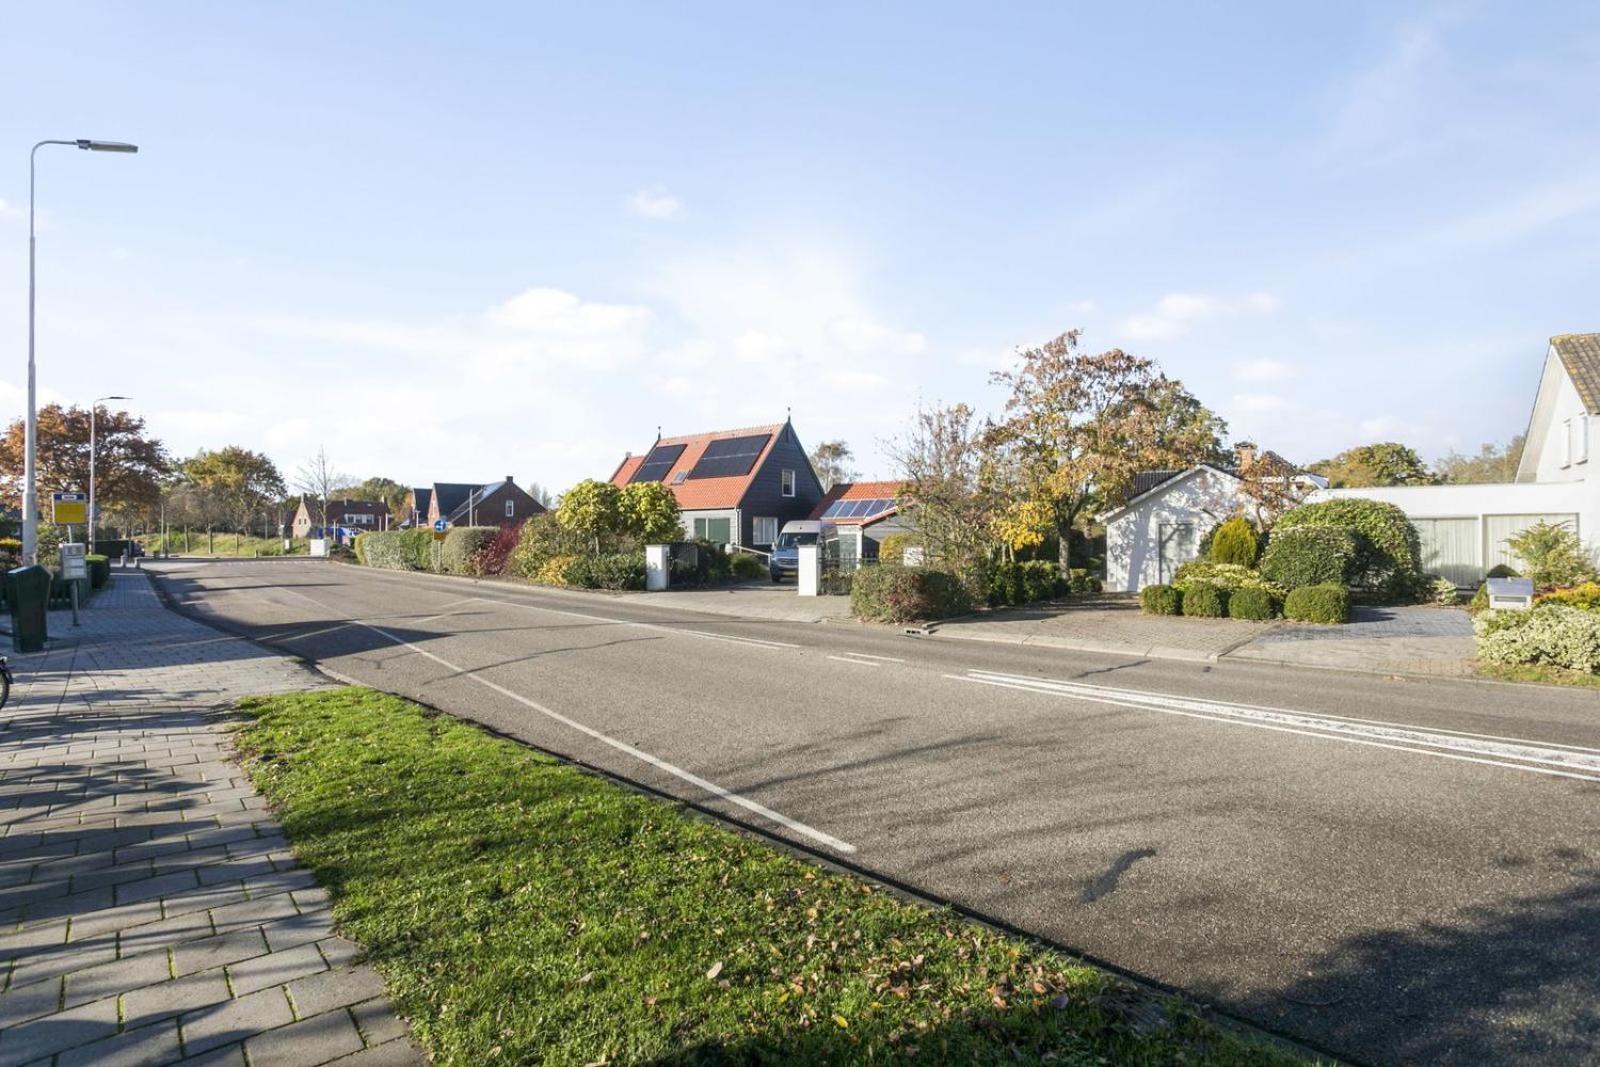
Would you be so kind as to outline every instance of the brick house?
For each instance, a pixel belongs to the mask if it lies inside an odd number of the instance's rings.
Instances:
[[[785,522],[806,518],[823,496],[822,487],[790,422],[779,424],[658,439],[646,454],[625,456],[609,480],[619,488],[635,482],[662,481],[672,492],[681,510],[685,537],[769,550]]]
[[[500,481],[486,484],[470,483],[438,483],[412,489],[405,525],[431,525],[442,517],[452,525],[516,525],[535,515],[546,513],[544,505],[516,484],[512,475]]]
[[[329,500],[327,507],[327,522],[330,527],[343,527],[361,532],[382,530],[388,527],[391,515],[385,502],[350,500]],[[291,524],[292,535],[299,538],[323,536],[319,524],[322,509],[307,497],[302,495]]]

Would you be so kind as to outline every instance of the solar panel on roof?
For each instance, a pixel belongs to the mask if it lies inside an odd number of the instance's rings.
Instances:
[[[689,478],[700,478],[742,476],[749,473],[770,439],[770,434],[713,440],[708,444],[703,454],[690,473]]]
[[[658,482],[664,479],[683,452],[686,446],[683,444],[655,445],[630,480],[630,484],[641,482]]]
[[[843,500],[836,500],[829,505],[821,518],[827,519],[840,517],[845,510],[848,510],[852,502]]]

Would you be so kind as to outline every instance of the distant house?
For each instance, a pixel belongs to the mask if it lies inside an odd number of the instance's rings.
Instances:
[[[1261,463],[1269,473],[1256,475],[1284,479],[1294,495],[1304,498],[1327,486],[1327,480],[1302,470],[1271,451],[1257,454],[1251,448],[1242,448],[1233,467],[1200,464],[1186,469],[1145,471],[1136,476],[1130,497],[1124,504],[1096,517],[1106,528],[1106,590],[1135,592],[1147,585],[1171,582],[1179,566],[1197,557],[1201,541],[1210,529],[1235,514],[1248,511],[1252,501],[1243,490],[1242,471]]]
[[[544,505],[516,484],[509,474],[503,480],[488,484],[468,483],[438,483],[412,489],[404,526],[430,525],[442,518],[452,525],[490,526],[519,524],[528,518],[546,512]]]
[[[780,424],[657,439],[647,454],[625,456],[609,480],[619,488],[637,482],[661,482],[671,490],[681,510],[685,537],[769,550],[784,523],[809,516],[823,496],[822,488],[790,421]]]
[[[859,559],[875,559],[882,541],[890,535],[908,533],[897,506],[897,499],[905,484],[898,481],[835,483],[812,511],[809,518],[834,524],[847,552]]]
[[[390,514],[387,504],[383,502],[352,500],[329,500],[326,511],[326,520],[329,527],[351,529],[361,532],[386,529],[390,520]],[[300,538],[325,536],[321,528],[322,509],[316,501],[302,495],[291,524],[293,536]]]

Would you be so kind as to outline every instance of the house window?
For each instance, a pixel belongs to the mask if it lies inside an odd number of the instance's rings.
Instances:
[[[702,518],[698,517],[693,520],[694,539],[705,540],[720,544],[730,543],[731,537],[731,521],[728,517],[716,518]]]
[[[753,518],[752,542],[756,545],[771,545],[776,542],[778,531],[778,519],[774,517],[758,517]]]
[[[1562,429],[1562,467],[1570,466],[1573,461],[1573,446],[1572,419],[1563,420]]]
[[[781,493],[783,497],[794,497],[796,494],[796,488],[795,471],[791,469],[784,469],[781,473],[782,483]]]
[[[513,500],[507,499],[505,502],[505,518],[514,518],[515,512],[515,504]]]
[[[674,485],[679,485],[684,482],[688,474],[688,470],[680,470],[674,477],[672,483]]]
[[[1574,463],[1585,463],[1588,458],[1587,423],[1587,413],[1579,416],[1574,420],[1573,430],[1575,438],[1574,443]]]

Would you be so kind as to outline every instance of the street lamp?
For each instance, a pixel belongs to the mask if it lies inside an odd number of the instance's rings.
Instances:
[[[112,395],[94,399],[91,408],[90,470],[89,477],[88,524],[87,551],[92,554],[95,550],[95,533],[97,522],[96,497],[96,416],[101,402],[112,400],[131,400],[130,396]]]
[[[35,349],[35,279],[36,251],[35,218],[36,155],[39,148],[48,145],[63,145],[89,151],[125,153],[137,153],[137,146],[129,143],[86,139],[69,140],[46,140],[36,143],[30,152],[29,209],[29,271],[27,404],[25,428],[25,481],[23,499],[23,563],[37,564],[37,535],[38,513],[36,489],[36,439],[37,435]]]

